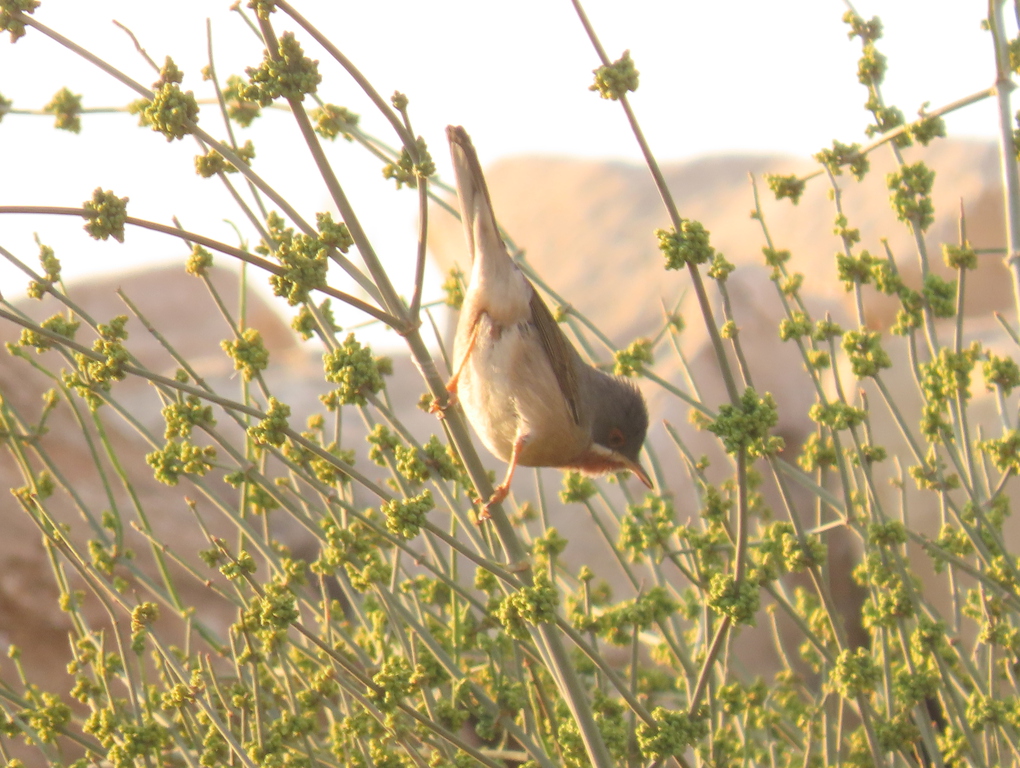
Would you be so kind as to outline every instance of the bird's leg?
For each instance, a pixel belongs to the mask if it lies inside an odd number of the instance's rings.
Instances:
[[[490,508],[496,504],[500,503],[509,495],[510,486],[517,464],[519,455],[527,439],[528,435],[521,435],[516,440],[513,447],[506,475],[502,483],[495,488],[494,492],[482,508],[478,518],[479,523],[491,517]]]
[[[457,403],[457,387],[459,378],[472,352],[476,342],[481,324],[477,320],[473,327],[466,350],[446,386],[448,396],[447,403],[444,405],[434,398],[429,407],[429,413],[442,413]]]

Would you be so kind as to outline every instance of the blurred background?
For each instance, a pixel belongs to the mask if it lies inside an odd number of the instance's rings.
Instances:
[[[598,60],[569,1],[525,0],[513,3],[480,3],[473,0],[382,0],[368,4],[310,0],[294,4],[358,66],[384,97],[398,89],[409,97],[413,129],[427,140],[443,180],[451,178],[443,128],[462,123],[472,135],[483,163],[522,154],[639,160],[638,150],[620,109],[588,90]],[[662,160],[731,153],[785,153],[804,157],[838,140],[866,142],[865,88],[855,78],[860,41],[850,41],[841,18],[848,6],[834,0],[733,1],[725,3],[589,0],[584,6],[611,59],[629,48],[642,78],[632,102],[654,152]],[[237,245],[234,222],[251,235],[220,183],[195,176],[192,158],[199,150],[192,139],[169,143],[125,114],[84,115],[80,136],[52,129],[53,117],[10,114],[0,124],[0,147],[5,148],[0,205],[80,206],[98,185],[130,198],[129,214],[166,223],[176,214],[184,227]],[[227,1],[180,0],[171,16],[153,3],[118,0],[98,4],[67,0],[45,0],[34,16],[148,87],[157,77],[113,19],[130,28],[155,62],[170,54],[185,74],[184,86],[202,100],[213,96],[211,83],[201,81],[200,68],[208,62],[207,18],[219,81],[260,62],[263,46]],[[939,0],[873,1],[854,6],[865,19],[879,14],[885,29],[878,49],[889,58],[884,97],[911,120],[923,103],[934,109],[991,85],[995,76],[990,40],[980,26],[986,3]],[[57,250],[66,278],[125,271],[183,259],[184,244],[133,229],[124,244],[94,242],[83,233],[81,219],[5,215],[0,220],[0,245],[35,267],[34,233]],[[0,93],[18,109],[39,109],[63,86],[82,96],[84,107],[124,106],[137,94],[31,28],[15,45],[0,41]],[[410,276],[416,245],[416,194],[382,178],[379,161],[340,139],[327,149],[375,247],[395,276]],[[255,169],[311,220],[315,211],[332,207],[287,113],[267,110],[251,129],[238,129],[238,140],[252,139],[256,147]],[[395,136],[346,73],[301,33],[306,54],[320,61],[322,99],[360,113],[362,130],[395,145]],[[951,137],[994,137],[996,117],[989,99],[945,119]],[[9,300],[23,293],[27,278],[7,262],[0,262],[0,290]],[[205,108],[199,123],[214,136],[225,136],[217,109]],[[438,298],[441,275],[431,274],[426,298]],[[278,13],[274,20],[280,31],[297,26]]]

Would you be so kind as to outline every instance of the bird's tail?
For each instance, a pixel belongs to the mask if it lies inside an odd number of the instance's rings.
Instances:
[[[505,246],[499,234],[488,190],[477,155],[469,136],[461,126],[448,126],[447,131],[455,173],[464,230],[472,261],[477,261],[480,252],[483,256],[510,259]]]

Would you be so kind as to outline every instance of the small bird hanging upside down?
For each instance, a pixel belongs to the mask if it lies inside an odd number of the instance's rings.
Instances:
[[[510,464],[505,478],[482,508],[480,519],[489,518],[489,509],[506,498],[516,466],[549,467],[578,470],[590,475],[630,470],[650,489],[651,481],[637,460],[649,425],[646,405],[638,389],[628,381],[603,372],[585,363],[557,324],[545,303],[511,258],[498,231],[487,187],[471,140],[462,127],[447,127],[465,233],[473,265],[458,323],[453,354],[454,372],[447,386],[452,401],[459,400],[470,423],[491,453]]]

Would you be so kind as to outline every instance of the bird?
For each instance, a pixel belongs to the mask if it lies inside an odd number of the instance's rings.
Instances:
[[[517,466],[575,469],[589,476],[629,470],[649,488],[653,485],[638,459],[650,422],[644,398],[633,382],[604,372],[585,362],[560,328],[545,302],[511,257],[497,226],[489,193],[473,143],[462,126],[448,126],[447,132],[455,174],[463,227],[472,264],[457,325],[446,408],[459,401],[470,424],[491,453],[508,464],[506,476],[480,510],[478,520],[489,519],[491,507],[505,500]]]

